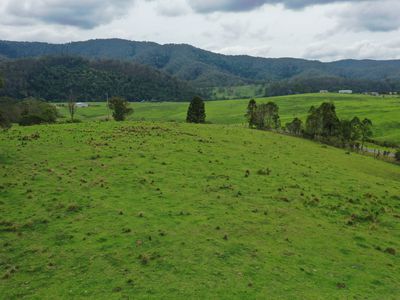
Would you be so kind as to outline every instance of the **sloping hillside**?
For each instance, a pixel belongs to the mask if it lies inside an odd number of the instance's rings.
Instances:
[[[350,60],[328,63],[289,58],[270,59],[245,56],[228,56],[214,53],[193,47],[189,45],[181,45],[171,44],[163,45],[147,42],[139,42],[115,39],[107,40],[94,40],[64,44],[33,43],[0,41],[0,55],[12,59],[24,57],[34,57],[46,55],[63,55],[67,54],[79,55],[90,58],[133,60],[162,70],[181,79],[191,81],[202,87],[229,85],[290,79],[294,77],[335,78],[376,81],[389,80],[400,81],[400,61],[374,61],[368,60],[358,61]]]
[[[226,126],[127,122],[90,123],[16,128],[0,136],[0,240],[1,282],[0,293],[4,299],[23,298],[114,298],[157,299],[161,298],[188,299],[198,298],[239,299],[247,298],[326,299],[396,299],[400,293],[400,205],[400,170],[397,166],[299,139],[264,132]]]

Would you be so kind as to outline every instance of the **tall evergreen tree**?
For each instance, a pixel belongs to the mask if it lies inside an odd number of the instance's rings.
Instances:
[[[8,117],[6,111],[7,110],[0,106],[0,127],[5,130],[10,128],[11,126],[11,122]],[[4,88],[3,87],[3,80],[1,76],[0,77],[0,89]]]
[[[251,99],[248,104],[246,116],[250,129],[257,125],[257,105],[255,100],[253,99]]]
[[[373,134],[372,129],[372,125],[373,127],[372,121],[366,118],[361,122],[360,126],[361,142],[362,143],[361,147],[363,148],[366,141],[370,138],[371,138]]]
[[[338,117],[337,117],[335,105],[332,103],[324,102],[319,108],[320,113],[322,124],[321,122],[322,128],[322,135],[325,137],[339,136],[338,135],[340,128],[340,121]]]
[[[315,138],[320,135],[320,129],[318,111],[314,106],[311,106],[309,110],[309,114],[306,121],[306,127],[305,131],[307,135],[311,138]]]
[[[342,142],[342,146],[344,147],[349,144],[351,144],[353,135],[353,130],[354,130],[352,122],[348,120],[342,120],[340,123],[341,138]]]
[[[204,101],[199,97],[197,96],[192,99],[192,100],[188,108],[186,121],[189,123],[205,123],[206,118],[205,107]]]
[[[113,111],[113,116],[114,120],[118,121],[122,121],[126,119],[127,116],[133,113],[133,109],[129,107],[129,103],[126,99],[118,97],[113,97],[113,98],[109,100],[108,104],[109,108]]]
[[[329,137],[338,136],[340,131],[340,121],[336,114],[335,105],[332,103],[324,102],[317,108],[311,107],[309,111],[309,115],[306,122],[306,134],[312,138],[325,137]]]
[[[279,109],[278,105],[273,102],[270,102],[266,104],[262,104],[257,107],[256,121],[256,125],[258,129],[276,129],[280,128],[281,123],[280,125]]]
[[[276,103],[272,102],[268,102],[266,105],[266,118],[265,125],[267,129],[279,129],[281,125],[280,121],[279,112],[279,107]]]
[[[295,135],[299,135],[302,133],[302,129],[303,123],[298,117],[294,118],[292,122],[286,124],[286,130],[290,133]]]
[[[72,122],[74,122],[74,118],[76,111],[77,107],[72,95],[72,91],[71,90],[68,102],[68,109],[70,116],[71,123]]]

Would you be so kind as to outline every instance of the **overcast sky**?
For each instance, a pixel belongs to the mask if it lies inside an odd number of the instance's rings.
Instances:
[[[226,54],[246,54],[265,57],[297,57],[327,61],[336,60],[345,58],[400,59],[400,0],[232,0],[17,0],[0,0],[0,39],[23,41],[68,42],[98,38],[120,38],[142,41],[152,41],[160,43],[187,43],[205,49]]]

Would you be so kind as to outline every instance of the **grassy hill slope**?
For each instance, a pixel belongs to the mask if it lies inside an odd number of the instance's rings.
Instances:
[[[231,126],[217,125],[196,126],[178,123],[111,122],[107,123],[88,122],[80,124],[15,128],[0,136],[0,237],[2,246],[0,250],[0,293],[5,299],[29,298],[80,298],[85,297],[115,299],[132,297],[136,299],[163,298],[185,299],[194,298],[241,299],[246,298],[314,299],[341,298],[397,299],[400,295],[400,222],[400,170],[397,166],[317,144],[305,140]]]
[[[325,101],[332,101],[336,104],[338,113],[340,117],[350,119],[356,116],[363,118],[370,118],[374,124],[374,136],[377,140],[394,142],[400,144],[400,97],[388,97],[384,98],[361,95],[320,94],[305,94],[299,95],[265,98],[256,100],[260,103],[271,101],[276,102],[280,107],[280,114],[283,126],[286,122],[291,121],[295,116],[305,120],[311,105],[318,106]],[[185,121],[188,103],[132,103],[136,113],[131,118],[135,120],[167,121],[171,120],[180,121]],[[244,116],[248,102],[248,100],[211,101],[206,103],[207,121],[219,124],[243,124],[245,120]],[[83,120],[104,118],[108,114],[104,103],[98,106],[85,109],[78,110],[78,116]],[[60,110],[63,115],[68,115],[65,108]]]

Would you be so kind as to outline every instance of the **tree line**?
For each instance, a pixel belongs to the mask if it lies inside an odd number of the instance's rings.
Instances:
[[[13,123],[25,126],[43,124],[50,124],[55,123],[60,116],[55,105],[32,97],[17,101],[14,99],[7,97],[0,97],[0,127],[4,129],[9,129]],[[107,101],[107,108],[112,112],[112,116],[115,121],[123,121],[130,115],[135,111],[130,107],[130,103],[125,97],[113,97]],[[206,117],[204,100],[196,95],[189,104],[186,121],[189,123],[205,123]],[[77,106],[76,99],[70,94],[67,104],[67,109],[69,114],[69,118],[68,122],[79,122],[75,117],[78,108]],[[0,91],[3,87],[3,81],[0,76]]]
[[[281,126],[279,114],[279,108],[277,104],[273,102],[258,105],[254,99],[251,99],[248,104],[246,117],[249,127],[264,130],[276,130],[290,134],[322,142],[336,147],[349,148],[356,150],[363,150],[366,142],[372,138],[373,134],[373,124],[371,120],[367,118],[362,119],[355,117],[350,120],[342,120],[337,117],[335,103],[325,102],[318,107],[312,106],[309,110],[305,123],[297,117],[283,127]],[[400,149],[396,154],[396,159],[400,162]],[[390,153],[385,151],[382,153],[387,155]]]
[[[330,76],[315,76],[302,75],[294,78],[277,81],[273,81],[265,85],[265,89],[264,96],[269,97],[285,95],[311,93],[317,93],[321,90],[326,90],[334,92],[345,89],[353,90],[355,93],[376,92],[383,94],[390,92],[400,92],[400,81],[388,79],[382,80],[353,79]]]

